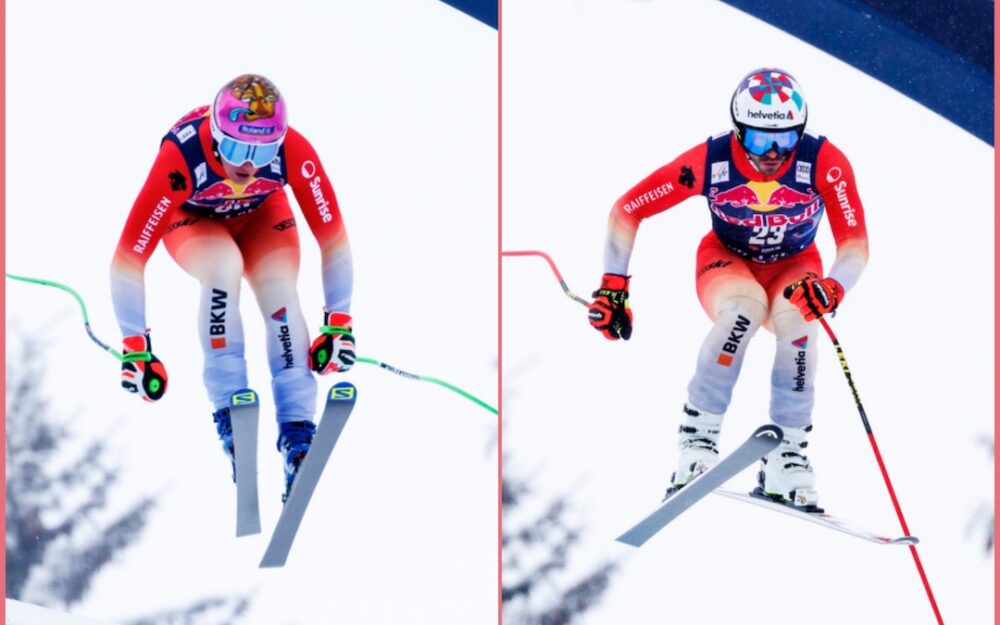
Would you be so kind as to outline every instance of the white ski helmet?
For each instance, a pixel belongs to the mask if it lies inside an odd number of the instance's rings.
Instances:
[[[738,85],[731,99],[731,114],[737,139],[749,153],[759,156],[775,149],[779,155],[785,155],[795,150],[803,136],[807,118],[807,106],[798,82],[787,72],[776,68],[761,68],[747,74]]]

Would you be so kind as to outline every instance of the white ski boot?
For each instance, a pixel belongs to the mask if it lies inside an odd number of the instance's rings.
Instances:
[[[673,474],[664,500],[697,476],[713,467],[719,462],[718,442],[724,415],[707,412],[686,403],[683,409],[686,416],[679,429],[679,447],[680,453],[677,470]]]
[[[784,433],[783,441],[762,460],[761,469],[758,475],[758,487],[753,491],[752,495],[768,499],[808,512],[822,513],[823,509],[818,506],[818,496],[815,486],[815,475],[807,457],[802,453],[808,444],[805,438],[812,429],[811,425],[803,427],[793,427],[781,426]]]

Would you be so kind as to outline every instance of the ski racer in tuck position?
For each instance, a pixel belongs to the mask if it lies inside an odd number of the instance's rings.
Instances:
[[[154,354],[146,318],[144,274],[146,263],[161,239],[172,258],[201,285],[198,312],[199,337],[204,356],[203,380],[215,411],[213,417],[224,450],[235,468],[229,395],[248,386],[242,323],[238,306],[242,277],[248,280],[266,324],[266,345],[279,430],[278,447],[284,458],[287,493],[314,434],[317,385],[312,374],[349,371],[355,360],[350,309],[353,273],[349,243],[332,185],[312,145],[287,122],[286,102],[270,79],[250,73],[233,79],[218,92],[212,104],[195,109],[179,120],[162,139],[154,164],[128,216],[111,264],[111,285],[114,308],[123,338],[122,387],[148,401],[158,401],[167,390],[168,376],[164,365]],[[289,185],[320,248],[325,306],[321,334],[311,345],[296,289],[300,252],[297,226],[284,187]],[[140,352],[146,359],[128,360]]]
[[[679,428],[679,460],[667,492],[668,496],[717,463],[720,430],[750,340],[762,325],[773,331],[777,343],[771,379],[770,419],[784,430],[784,441],[763,459],[754,494],[810,512],[820,512],[813,468],[804,452],[812,425],[818,318],[834,312],[857,281],[869,257],[864,213],[849,161],[828,139],[805,132],[808,108],[797,80],[781,69],[765,68],[753,71],[740,81],[730,101],[733,130],[709,138],[645,178],[618,200],[611,210],[604,253],[604,276],[589,308],[589,322],[609,340],[629,339],[632,333],[628,265],[640,221],[662,212],[697,194],[706,197],[713,228],[701,241],[697,253],[695,283],[700,302],[713,324],[700,349]],[[826,275],[814,240],[823,213],[827,211],[837,251],[834,263]]]

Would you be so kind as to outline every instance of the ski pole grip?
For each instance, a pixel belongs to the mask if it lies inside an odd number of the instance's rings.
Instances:
[[[350,329],[343,326],[338,326],[324,325],[320,327],[320,331],[324,334],[330,335],[335,334],[340,334],[345,335],[352,340],[354,339],[353,335]]]
[[[121,361],[124,363],[140,361],[148,362],[152,360],[152,354],[148,351],[136,351],[123,354]]]

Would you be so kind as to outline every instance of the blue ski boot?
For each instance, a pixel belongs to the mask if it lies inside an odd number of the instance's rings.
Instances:
[[[279,436],[277,446],[279,451],[283,454],[285,462],[284,467],[286,483],[286,488],[282,498],[283,503],[287,500],[292,488],[296,474],[311,444],[317,425],[309,421],[279,422]]]
[[[233,483],[236,483],[235,462],[233,435],[232,426],[229,407],[225,407],[214,412],[213,417],[219,437],[222,442],[222,448],[231,462]]]

